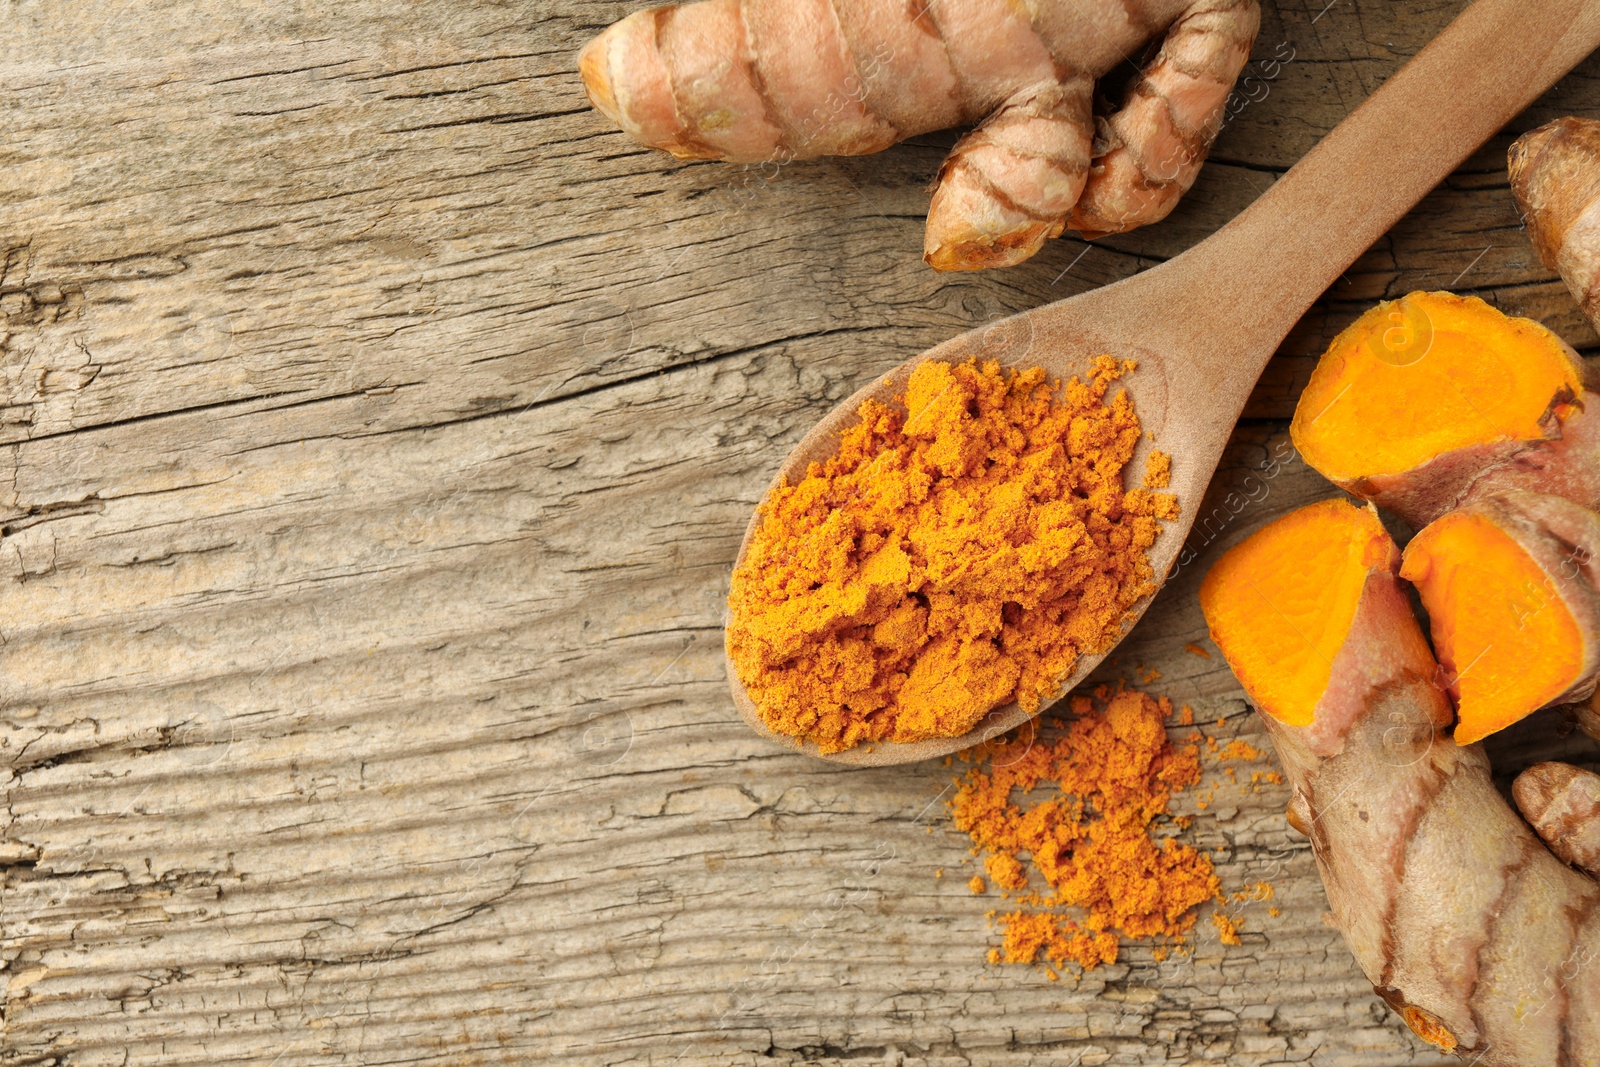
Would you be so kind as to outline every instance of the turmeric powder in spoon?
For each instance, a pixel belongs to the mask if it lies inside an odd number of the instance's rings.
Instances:
[[[1141,425],[1125,392],[1107,393],[1134,364],[1100,356],[1087,377],[1057,386],[1042,369],[1008,370],[995,363],[926,361],[915,368],[896,406],[868,400],[832,458],[810,466],[804,478],[769,493],[744,560],[733,575],[726,647],[740,679],[768,728],[835,753],[869,741],[909,742],[967,734],[992,708],[1015,702],[1031,713],[1051,698],[1080,656],[1104,652],[1120,637],[1130,608],[1157,585],[1146,551],[1178,509],[1176,497],[1154,491],[1167,486],[1169,459],[1152,452],[1141,487],[1124,490],[1124,474],[1140,438]]]

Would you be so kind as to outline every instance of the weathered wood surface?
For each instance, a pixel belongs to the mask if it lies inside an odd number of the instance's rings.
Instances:
[[[749,510],[784,451],[829,404],[905,355],[997,315],[1124,276],[1186,247],[1244,206],[1458,9],[1460,0],[1269,5],[1257,56],[1293,58],[1231,124],[1193,194],[1164,225],[1092,247],[1063,239],[1022,269],[942,278],[917,261],[926,184],[951,136],[923,139],[874,158],[792,165],[770,183],[640,150],[587,109],[572,71],[575,48],[631,4],[577,2],[5,2],[0,104],[0,458],[0,953],[5,979],[0,1062],[75,1064],[522,1062],[605,1064],[1435,1063],[1368,991],[1332,930],[1305,846],[1285,828],[1281,788],[1242,798],[1224,787],[1195,826],[1231,886],[1269,877],[1284,914],[1247,907],[1243,946],[1227,948],[1203,925],[1194,958],[1157,965],[1143,949],[1077,983],[983,964],[988,901],[968,895],[963,840],[942,818],[942,766],[853,771],[777,751],[738,723],[721,675],[720,625],[728,568]],[[1508,133],[1476,157],[1355,267],[1288,342],[1262,385],[1201,523],[1196,555],[1127,645],[1121,669],[1147,663],[1222,736],[1261,737],[1225,667],[1181,650],[1204,633],[1193,601],[1198,576],[1226,537],[1329,490],[1284,452],[1283,420],[1322,340],[1374,297],[1447,285],[1544,318],[1580,347],[1596,341],[1524,242],[1502,172]],[[1517,124],[1600,109],[1593,61]],[[1505,763],[1580,743],[1551,741],[1547,722],[1500,746]]]

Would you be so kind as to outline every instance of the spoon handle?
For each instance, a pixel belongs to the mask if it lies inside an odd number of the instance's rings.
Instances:
[[[1258,354],[1262,365],[1302,314],[1358,257],[1477,148],[1600,45],[1600,0],[1476,0],[1427,46],[1356,109],[1242,214],[1179,259],[1197,273],[1171,279],[1168,323],[1187,323],[1194,332],[1183,346],[1211,367],[1196,367],[1238,377],[1241,359]],[[1211,284],[1194,285],[1196,274]]]

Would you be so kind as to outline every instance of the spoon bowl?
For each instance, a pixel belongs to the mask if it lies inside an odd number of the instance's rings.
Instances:
[[[1131,278],[1007,318],[948,340],[865,386],[829,413],[791,451],[768,491],[801,478],[810,463],[831,457],[865,399],[889,402],[903,393],[912,369],[923,360],[994,359],[1010,367],[1042,367],[1055,378],[1085,377],[1095,356],[1136,359],[1139,368],[1116,383],[1128,392],[1145,433],[1130,468],[1139,471],[1152,447],[1171,455],[1171,491],[1182,509],[1146,553],[1157,576],[1170,574],[1234,425],[1265,364],[1303,313],[1351,263],[1478,147],[1600,44],[1600,0],[1557,0],[1530,6],[1519,0],[1478,0],[1239,216],[1185,253]],[[727,670],[735,705],[752,728],[780,743],[834,762],[862,765],[903,763],[946,755],[999,735],[1033,717],[1016,703],[997,707],[974,729],[959,736],[908,743],[880,742],[825,755],[813,744],[769,730],[729,660]],[[1110,653],[1080,657],[1059,692],[1075,687]],[[1149,595],[1133,606],[1124,623],[1124,634],[1149,606]],[[758,521],[753,515],[737,559],[742,564]]]

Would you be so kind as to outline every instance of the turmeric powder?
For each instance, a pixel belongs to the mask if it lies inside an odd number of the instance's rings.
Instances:
[[[1118,959],[1119,937],[1160,940],[1159,950],[1183,943],[1196,921],[1196,905],[1222,896],[1210,856],[1170,836],[1157,840],[1153,832],[1167,815],[1172,793],[1200,781],[1199,749],[1193,743],[1174,748],[1165,731],[1173,712],[1171,701],[1124,688],[1100,686],[1092,695],[1072,697],[1073,721],[1055,743],[1039,742],[1030,723],[1011,739],[988,746],[989,760],[963,775],[951,807],[956,826],[971,835],[975,850],[990,853],[983,865],[998,885],[1025,890],[1027,874],[1017,855],[1023,852],[1051,892],[1020,895],[1018,902],[1051,910],[1014,912],[996,917],[1004,932],[1003,946],[990,954],[991,962],[1033,963],[1041,954],[1056,965],[1071,962],[1087,970]],[[1022,808],[1012,794],[1027,794],[1044,782],[1053,782],[1062,793]],[[1081,924],[1057,913],[1062,906],[1082,910]]]
[[[1261,750],[1240,738],[1236,738],[1225,745],[1218,747],[1215,752],[1218,759],[1222,761],[1235,760],[1254,761],[1262,755]],[[1213,738],[1211,744],[1216,744]]]
[[[1237,946],[1242,944],[1239,934],[1239,921],[1217,909],[1212,916],[1212,921],[1218,932],[1221,943],[1225,945]]]
[[[744,559],[733,575],[726,647],[739,678],[768,728],[836,752],[874,741],[909,742],[967,734],[992,708],[1015,701],[1031,713],[1055,695],[1081,655],[1102,653],[1118,639],[1131,607],[1157,587],[1145,552],[1178,509],[1175,497],[1154,491],[1167,486],[1168,458],[1152,454],[1142,487],[1124,490],[1123,478],[1142,431],[1127,393],[1107,391],[1134,364],[1101,356],[1086,381],[1074,377],[1058,389],[1042,369],[1003,370],[998,363],[924,361],[913,372],[897,407],[868,399],[835,455],[767,496]]]

